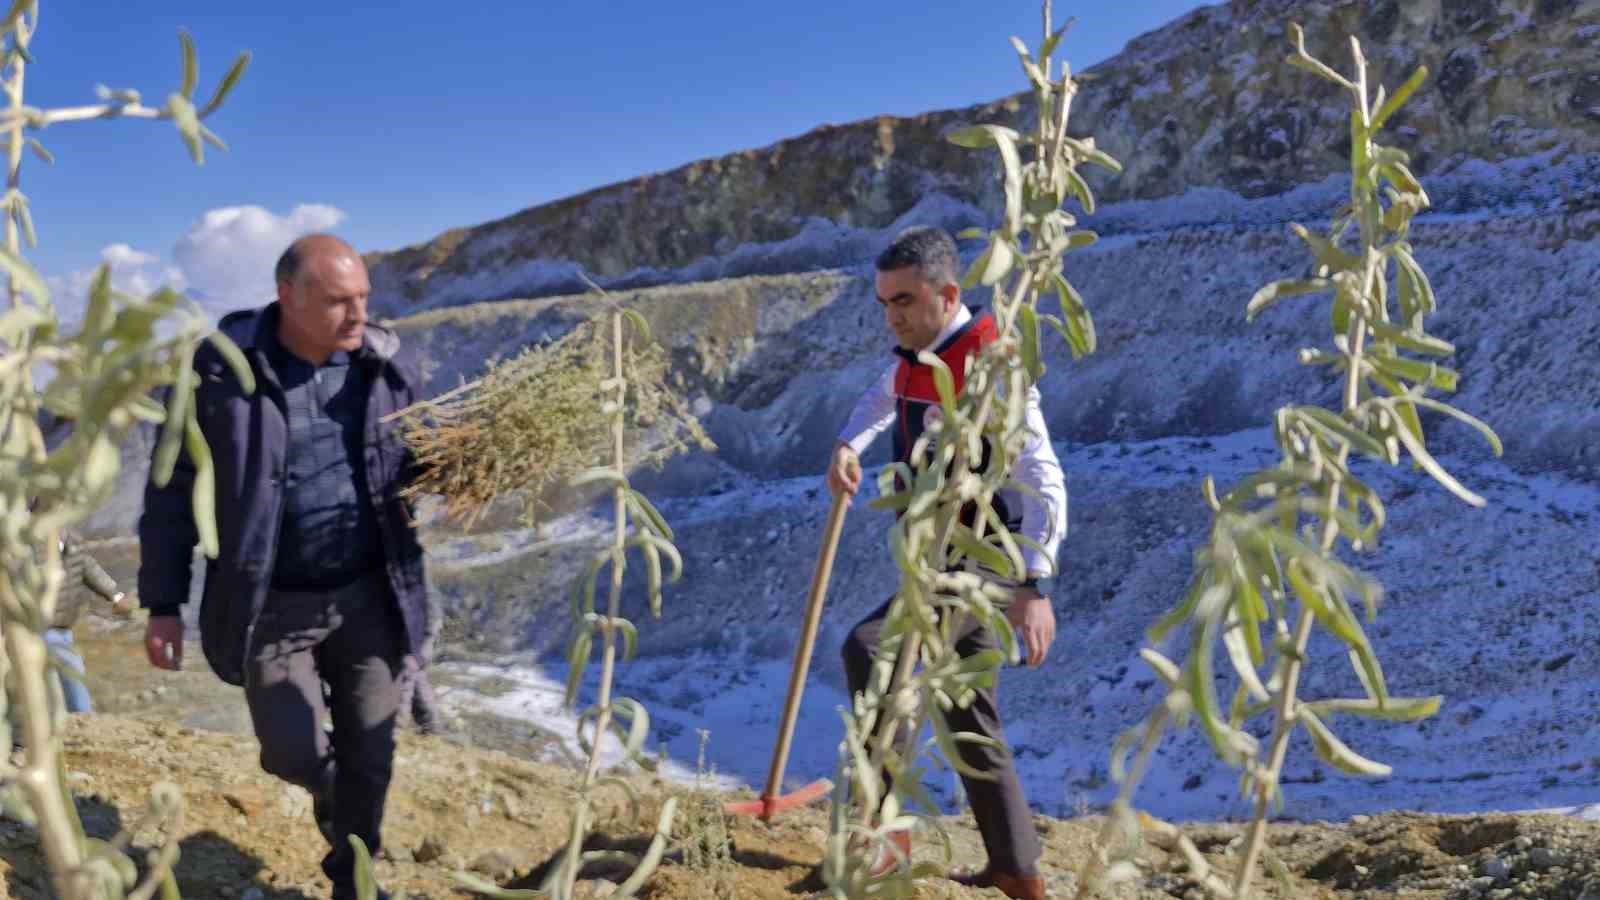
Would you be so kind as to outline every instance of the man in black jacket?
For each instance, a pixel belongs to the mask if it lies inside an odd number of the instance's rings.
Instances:
[[[352,833],[377,854],[385,799],[392,772],[398,676],[407,653],[419,653],[429,625],[421,548],[413,530],[410,506],[400,494],[413,472],[413,460],[388,414],[413,402],[417,375],[400,359],[398,336],[365,320],[370,281],[360,255],[338,238],[316,234],[294,242],[277,262],[277,302],[262,309],[230,314],[219,326],[244,352],[257,386],[248,394],[213,347],[197,352],[195,412],[214,461],[219,555],[207,565],[199,616],[202,650],[220,678],[244,688],[266,771],[312,791],[318,825],[332,846],[323,864],[337,900],[354,897]],[[197,534],[189,497],[196,469],[185,453],[167,488],[148,487],[140,526],[139,594],[151,613],[145,645],[153,666],[174,670],[182,665],[184,623],[178,610],[189,595],[191,560]],[[322,726],[331,714],[332,740]]]

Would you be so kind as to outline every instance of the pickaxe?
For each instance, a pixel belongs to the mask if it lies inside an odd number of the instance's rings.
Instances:
[[[769,774],[763,794],[757,800],[724,804],[724,811],[730,814],[754,815],[769,821],[777,812],[806,805],[828,794],[833,788],[832,781],[821,779],[788,794],[779,794],[799,712],[800,702],[826,597],[827,587],[846,513],[851,501],[849,493],[841,492],[834,496],[825,528],[823,544],[815,569],[810,589],[801,639],[794,657],[778,740],[773,752]]]

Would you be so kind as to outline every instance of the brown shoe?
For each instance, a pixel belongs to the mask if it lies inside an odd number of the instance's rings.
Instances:
[[[908,866],[911,856],[912,845],[910,830],[889,831],[886,843],[879,846],[877,859],[869,870],[869,876],[875,878],[883,876],[902,866]],[[901,852],[899,856],[890,848],[890,844]]]
[[[1043,879],[1038,875],[1026,876],[994,872],[986,868],[980,872],[967,874],[959,873],[950,874],[950,880],[965,886],[979,888],[994,888],[1013,900],[1043,900],[1047,897]]]

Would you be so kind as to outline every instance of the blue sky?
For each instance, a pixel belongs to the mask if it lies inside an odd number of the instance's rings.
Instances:
[[[37,134],[58,158],[53,167],[29,157],[23,175],[41,237],[34,262],[69,296],[102,258],[114,261],[123,285],[147,290],[166,278],[215,298],[219,307],[258,302],[270,294],[269,263],[287,240],[307,230],[331,228],[364,251],[392,249],[606,184],[803,133],[821,124],[967,105],[1017,92],[1026,84],[1006,39],[1014,33],[1037,45],[1040,7],[1032,0],[812,0],[784,3],[538,0],[528,3],[198,2],[96,4],[45,0],[27,83],[29,104],[48,108],[94,102],[95,84],[136,88],[156,104],[178,83],[178,28],[189,28],[199,46],[203,97],[240,49],[253,51],[252,67],[224,109],[207,121],[232,147],[194,168],[169,123],[122,121],[62,124]],[[1080,70],[1118,52],[1128,40],[1199,6],[1191,0],[1130,0],[1081,17],[1061,51]]]

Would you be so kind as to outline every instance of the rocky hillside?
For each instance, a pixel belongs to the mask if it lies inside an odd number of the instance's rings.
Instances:
[[[1196,188],[1220,188],[1248,198],[1280,193],[1345,166],[1348,116],[1335,88],[1282,63],[1287,47],[1285,24],[1302,22],[1315,53],[1344,64],[1349,35],[1363,39],[1377,80],[1395,86],[1421,63],[1434,75],[1395,123],[1394,142],[1413,152],[1420,175],[1448,172],[1468,160],[1498,161],[1564,149],[1579,152],[1600,149],[1600,3],[1595,0],[1236,0],[1203,8],[1131,42],[1122,53],[1092,68],[1073,110],[1072,131],[1093,137],[1127,167],[1119,177],[1093,176],[1104,200],[1162,199]],[[612,185],[477,226],[452,230],[423,245],[371,256],[377,305],[393,315],[440,305],[581,291],[585,272],[611,287],[812,270],[861,260],[873,246],[848,239],[839,229],[881,229],[920,206],[955,228],[994,216],[1001,203],[992,158],[953,147],[942,138],[955,127],[978,122],[1026,123],[1033,114],[1030,94],[961,109],[824,126],[800,137]],[[972,46],[998,66],[1015,65],[1002,35]],[[928,210],[935,197],[952,203]]]

